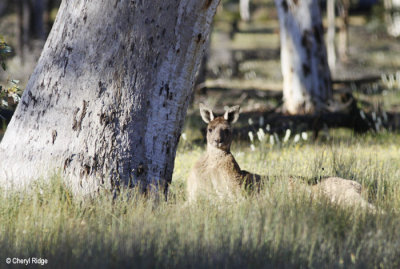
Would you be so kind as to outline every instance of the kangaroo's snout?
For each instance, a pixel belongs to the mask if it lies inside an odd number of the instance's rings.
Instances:
[[[218,143],[224,143],[225,140],[226,142],[226,132],[222,130],[220,130],[216,135],[216,137],[214,139],[215,142]]]
[[[231,128],[229,122],[222,117],[217,117],[208,124],[207,141],[208,145],[222,150],[229,151],[232,141],[232,133]]]
[[[215,139],[214,142],[217,143],[221,143],[224,141],[221,139]]]

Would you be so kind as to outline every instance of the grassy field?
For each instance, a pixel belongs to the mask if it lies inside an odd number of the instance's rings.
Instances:
[[[287,144],[273,145],[257,141],[254,152],[249,148],[250,143],[245,141],[235,144],[233,152],[242,168],[263,174],[276,176],[275,180],[267,182],[261,193],[234,201],[204,200],[190,205],[185,202],[185,180],[191,167],[204,149],[190,142],[190,137],[180,144],[176,160],[176,166],[168,202],[155,202],[134,193],[122,193],[114,202],[108,193],[86,202],[72,196],[56,176],[48,183],[37,183],[30,193],[16,194],[0,194],[0,267],[6,267],[5,258],[10,257],[26,258],[39,257],[47,259],[49,267],[76,268],[107,268],[114,267],[159,268],[193,267],[200,268],[400,268],[400,182],[399,135],[387,134],[354,137],[346,131],[337,131],[336,138],[323,143],[310,143],[304,140],[294,144],[291,138]],[[287,175],[294,174],[310,178],[317,176],[334,175],[353,179],[359,182],[368,190],[366,198],[378,208],[379,213],[373,213],[358,207],[344,208],[322,199],[312,199],[306,191],[300,191],[305,183],[300,181],[296,192],[287,190]]]
[[[123,191],[114,201],[111,194],[105,193],[92,200],[83,201],[69,192],[58,175],[49,181],[36,183],[28,193],[6,193],[0,190],[0,268],[9,268],[5,258],[46,258],[48,268],[320,268],[400,268],[400,134],[385,131],[356,136],[347,130],[331,130],[327,133],[322,132],[318,141],[300,139],[297,143],[293,133],[285,144],[282,137],[272,145],[268,136],[259,142],[255,133],[253,144],[247,139],[234,142],[232,152],[242,169],[264,175],[273,176],[259,193],[229,201],[213,200],[201,200],[194,204],[187,204],[185,194],[185,182],[191,168],[206,148],[200,132],[201,125],[197,104],[200,100],[219,107],[236,103],[227,91],[197,99],[190,111],[178,150],[168,202],[145,198],[134,191]],[[375,30],[374,21],[361,16],[351,17],[349,63],[339,66],[338,78],[355,77],[365,74],[395,73],[400,65],[400,47],[398,41],[388,38]],[[215,50],[226,48],[235,49],[279,49],[278,27],[272,1],[254,0],[253,5],[268,2],[270,6],[254,9],[254,21],[250,24],[239,23],[240,32],[228,39],[231,23],[239,15],[229,10],[228,0],[217,16],[211,46]],[[227,89],[246,89],[281,90],[280,58],[246,61],[240,64],[241,78],[224,77],[223,67],[216,80],[208,79],[207,87],[220,86]],[[337,176],[354,180],[362,184],[365,190],[363,196],[379,210],[375,213],[359,207],[343,207],[322,199],[315,199],[306,191],[307,181],[324,176]],[[383,82],[379,81],[362,87],[351,85],[357,100],[381,105],[386,111],[400,112],[400,86],[390,90]],[[247,98],[241,107],[252,108],[271,101],[264,98],[257,100]],[[293,192],[288,186],[288,175],[297,175],[306,179],[295,183]],[[225,60],[216,54],[210,57],[211,69]],[[243,115],[238,126],[248,124]],[[363,109],[370,111],[375,108],[364,105]],[[0,139],[5,131],[0,129]],[[21,78],[23,86],[27,78]]]

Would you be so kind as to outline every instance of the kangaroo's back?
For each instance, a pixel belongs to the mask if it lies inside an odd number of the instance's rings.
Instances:
[[[222,117],[215,117],[212,111],[204,105],[200,104],[200,111],[202,118],[207,124],[207,150],[200,159],[196,162],[191,171],[187,183],[188,201],[196,200],[199,195],[203,195],[207,197],[214,196],[221,198],[225,198],[234,197],[242,191],[243,187],[255,186],[259,188],[261,176],[241,170],[230,150],[232,139],[232,124],[237,121],[239,114],[239,106],[228,108]],[[365,201],[361,195],[362,186],[357,182],[336,177],[329,177],[311,188],[313,194],[321,194],[329,198],[332,202],[336,202],[346,205],[352,205],[359,204],[364,207],[374,210],[374,206]]]

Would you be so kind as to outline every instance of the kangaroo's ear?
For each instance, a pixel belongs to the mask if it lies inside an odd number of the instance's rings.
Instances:
[[[207,124],[214,119],[214,115],[211,109],[206,106],[202,103],[200,103],[200,113],[203,120],[203,121],[207,123]]]
[[[238,105],[231,107],[227,109],[224,115],[224,119],[228,121],[231,124],[235,123],[238,120],[239,116],[240,106]]]

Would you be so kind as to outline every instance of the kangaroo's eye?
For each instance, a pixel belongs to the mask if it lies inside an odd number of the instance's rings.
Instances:
[[[208,132],[211,133],[212,131],[211,127],[210,129],[209,127]]]

